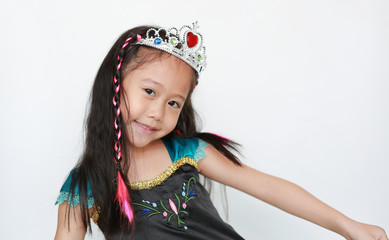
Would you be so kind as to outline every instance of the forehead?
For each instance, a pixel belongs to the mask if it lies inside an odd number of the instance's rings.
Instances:
[[[186,95],[193,86],[195,79],[195,72],[193,68],[180,59],[168,53],[159,50],[149,49],[142,47],[137,55],[130,63],[128,67],[128,78],[135,80],[151,80],[158,83],[168,89],[182,92]]]
[[[137,69],[142,67],[145,65],[158,61],[168,60],[172,63],[176,64],[180,66],[182,65],[184,68],[188,68],[193,74],[194,79],[196,75],[196,71],[189,65],[180,59],[176,57],[171,54],[158,49],[155,49],[150,47],[144,46],[140,46],[139,50],[137,52],[134,57],[133,56],[126,68],[125,72]]]

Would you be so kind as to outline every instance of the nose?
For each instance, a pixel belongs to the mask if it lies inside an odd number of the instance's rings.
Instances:
[[[151,103],[150,104],[148,112],[148,117],[152,118],[157,121],[161,121],[165,112],[165,104],[160,101],[154,101]]]

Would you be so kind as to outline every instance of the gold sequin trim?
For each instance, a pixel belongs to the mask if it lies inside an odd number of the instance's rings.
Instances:
[[[97,208],[96,206],[91,216],[91,218],[96,225],[98,222],[100,211],[100,207],[97,206]]]
[[[180,167],[185,164],[189,164],[193,166],[197,169],[197,163],[193,158],[189,157],[182,157],[182,158],[176,161],[171,165],[162,173],[158,176],[151,180],[148,180],[131,183],[131,189],[134,190],[150,189],[156,186],[161,184],[169,177]]]

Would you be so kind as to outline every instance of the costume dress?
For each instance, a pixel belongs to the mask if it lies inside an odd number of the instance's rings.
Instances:
[[[145,239],[171,239],[222,240],[243,239],[240,235],[235,232],[233,228],[222,220],[214,206],[207,191],[199,181],[199,174],[197,168],[197,162],[206,155],[204,149],[209,144],[197,138],[164,138],[163,141],[169,153],[172,163],[168,169],[152,180],[140,182],[131,183],[132,194],[135,217],[135,229],[134,240]],[[62,188],[56,204],[66,201],[73,206],[79,203],[77,186],[75,190],[75,194],[71,199],[69,193],[69,188],[72,177],[71,173]],[[92,193],[88,188],[88,207],[92,207],[94,202]],[[122,228],[124,236],[129,234],[130,229]],[[116,235],[108,239],[120,239],[120,232]],[[98,223],[95,215],[91,218]]]

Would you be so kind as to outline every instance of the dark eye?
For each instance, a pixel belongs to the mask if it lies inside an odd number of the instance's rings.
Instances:
[[[155,96],[155,92],[153,90],[149,89],[145,89],[145,91],[148,95]]]
[[[174,101],[170,101],[168,104],[173,107],[178,108],[180,107],[178,103]]]

